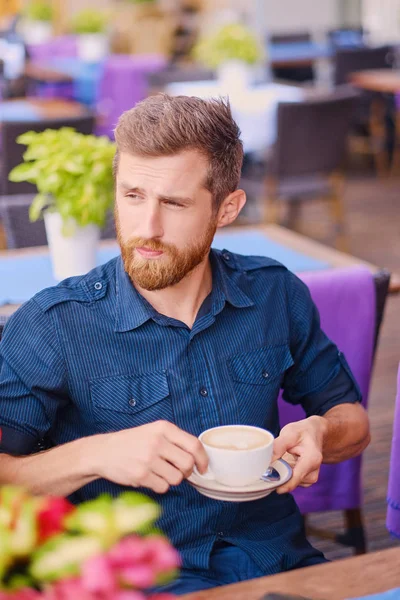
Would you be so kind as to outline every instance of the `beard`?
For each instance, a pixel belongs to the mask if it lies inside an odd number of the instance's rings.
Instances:
[[[181,249],[172,244],[167,244],[155,239],[146,239],[138,237],[133,237],[126,241],[122,239],[121,230],[117,210],[115,210],[115,218],[117,237],[125,270],[134,284],[147,291],[161,290],[177,284],[203,261],[209,252],[217,227],[215,222],[211,221],[205,233],[197,240]],[[141,256],[135,249],[142,247],[154,251],[163,251],[161,258],[149,259]]]

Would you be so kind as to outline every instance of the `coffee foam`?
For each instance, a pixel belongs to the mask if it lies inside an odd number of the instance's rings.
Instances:
[[[237,428],[227,429],[216,429],[205,433],[201,438],[203,443],[211,447],[229,450],[243,451],[256,449],[267,445],[271,440],[270,434],[256,429],[249,429],[245,427],[242,428],[238,427]]]

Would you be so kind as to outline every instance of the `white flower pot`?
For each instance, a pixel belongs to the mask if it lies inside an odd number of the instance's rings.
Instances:
[[[47,237],[52,263],[53,275],[58,282],[68,277],[85,274],[96,266],[96,255],[100,234],[100,230],[98,226],[92,224],[84,227],[78,226],[74,220],[70,220],[68,227],[72,232],[72,236],[65,236],[62,231],[63,223],[59,213],[47,211],[44,215],[44,219]]]
[[[91,34],[81,34],[77,36],[77,50],[79,58],[85,62],[94,63],[99,62],[107,56],[109,48],[108,47],[108,38],[106,34],[100,33],[95,33]]]
[[[221,88],[229,93],[231,90],[246,89],[252,84],[254,75],[252,66],[240,60],[231,60],[223,63],[218,67],[217,74],[219,84]]]
[[[41,44],[45,43],[51,39],[53,31],[53,27],[51,22],[27,20],[29,19],[23,21],[21,25],[21,32],[25,42],[28,44]]]

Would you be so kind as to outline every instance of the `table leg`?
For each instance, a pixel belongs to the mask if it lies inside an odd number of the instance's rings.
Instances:
[[[385,117],[386,105],[383,98],[374,98],[371,103],[370,114],[370,126],[371,146],[372,154],[373,152],[377,172],[379,177],[386,177],[389,172],[389,163],[388,156],[385,145],[386,145],[386,136]]]
[[[391,176],[400,175],[400,108],[397,108],[395,116],[395,137],[394,142],[393,157],[391,171]]]

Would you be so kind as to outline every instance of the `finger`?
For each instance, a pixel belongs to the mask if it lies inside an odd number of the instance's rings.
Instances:
[[[299,442],[299,432],[291,427],[289,425],[287,428],[283,428],[280,434],[274,441],[273,449],[272,462],[278,459],[278,458],[282,458],[284,454],[294,448]]]
[[[198,438],[180,429],[174,425],[169,423],[170,427],[166,427],[164,434],[167,440],[189,453],[193,456],[196,465],[200,473],[205,473],[208,466],[208,457],[203,445]]]
[[[299,485],[302,487],[309,487],[317,483],[319,477],[319,473],[320,469],[316,469],[308,474]]]
[[[174,466],[161,458],[157,458],[151,466],[152,473],[160,477],[166,481],[170,485],[174,486],[179,485],[182,481],[184,476],[182,472]]]
[[[176,467],[183,474],[185,478],[191,476],[195,462],[193,455],[189,453],[174,445],[167,441],[160,449],[160,456]]]
[[[153,473],[149,473],[146,477],[141,484],[141,488],[142,487],[150,489],[159,494],[164,494],[169,490],[169,486],[168,482],[164,479]]]
[[[293,469],[293,474],[291,479],[285,484],[277,489],[277,492],[282,494],[293,491],[297,487],[312,473],[319,470],[321,461],[317,456],[304,455],[299,457],[295,466]]]

